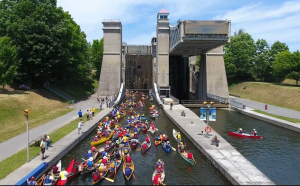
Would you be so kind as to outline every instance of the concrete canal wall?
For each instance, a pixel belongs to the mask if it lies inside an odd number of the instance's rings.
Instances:
[[[44,162],[48,162],[48,167],[38,175],[34,176],[37,178],[41,177],[48,169],[54,165],[72,149],[80,142],[92,132],[97,127],[97,123],[105,117],[109,115],[113,108],[106,108],[99,113],[93,117],[93,120],[87,121],[82,128],[82,135],[78,134],[78,130],[76,129],[54,144],[53,143],[53,147],[49,147],[45,154],[46,159],[43,162],[40,155],[31,160],[30,162],[26,163],[11,173],[5,178],[0,181],[0,185],[12,185],[18,183],[21,179],[25,179],[30,178],[31,174],[34,175],[37,167],[38,167]],[[65,168],[69,165],[63,165]]]
[[[273,124],[283,128],[300,133],[300,124],[298,124],[290,122],[273,117],[263,114],[253,111],[253,109],[248,108],[244,109],[240,109],[233,107],[231,107],[231,109],[243,114],[257,119],[262,121],[267,122],[271,124]]]
[[[169,105],[164,105],[163,108],[164,112],[167,116],[185,135],[207,158],[233,185],[276,185],[272,181],[259,170],[233,147],[223,138],[216,132],[213,129],[207,138],[201,131],[205,133],[204,129],[207,126],[205,122],[201,121],[197,115],[189,109],[181,105],[174,105],[171,111]],[[215,134],[218,138],[220,140],[219,147],[211,145],[211,140]],[[183,109],[186,114],[186,117],[180,116]]]

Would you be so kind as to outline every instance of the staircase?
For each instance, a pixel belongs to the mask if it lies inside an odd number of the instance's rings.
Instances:
[[[44,85],[44,88],[48,90],[58,96],[68,101],[71,101],[72,103],[72,105],[75,101],[75,99],[67,94],[67,93],[64,92],[52,85]]]

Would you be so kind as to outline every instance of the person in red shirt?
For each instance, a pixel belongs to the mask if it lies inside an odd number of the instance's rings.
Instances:
[[[166,141],[166,136],[167,135],[163,134],[162,141]]]
[[[191,151],[191,149],[188,153],[188,159],[193,159],[193,155]]]
[[[98,137],[96,135],[94,139],[95,142],[98,141]]]
[[[158,176],[157,172],[154,177],[153,184],[156,185],[162,185],[160,176]]]
[[[129,154],[127,154],[126,159],[126,163],[131,163],[131,156],[130,158]]]
[[[102,160],[102,162],[106,167],[107,163],[107,157],[105,155]]]
[[[146,150],[147,146],[147,143],[144,143],[143,146],[143,150]]]
[[[150,125],[152,127],[154,127],[153,121]]]
[[[146,141],[148,144],[150,141],[149,136],[147,134]]]
[[[95,146],[92,146],[91,149],[92,153],[96,151],[96,150]]]
[[[119,135],[119,138],[123,138],[123,134],[121,132]]]

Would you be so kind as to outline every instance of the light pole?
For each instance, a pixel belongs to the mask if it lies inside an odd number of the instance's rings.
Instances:
[[[207,122],[207,127],[209,127],[209,111],[211,107],[214,103],[215,102],[211,102],[208,104],[205,100],[203,103],[206,107],[207,105],[206,116],[206,122],[207,120],[206,124]]]
[[[25,116],[27,120],[27,162],[29,162],[29,128],[28,113],[28,109],[27,109],[23,112],[25,112]]]

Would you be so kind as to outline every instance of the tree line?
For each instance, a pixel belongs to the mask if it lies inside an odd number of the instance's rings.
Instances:
[[[0,3],[0,85],[9,84],[16,75],[31,83],[40,84],[47,82],[67,81],[70,82],[82,81],[89,77],[92,69],[96,68],[99,75],[100,72],[102,57],[99,57],[99,50],[101,42],[97,40],[92,45],[87,42],[85,34],[73,19],[69,13],[64,11],[61,7],[57,7],[57,0],[2,0]],[[102,41],[102,54],[103,52],[103,39]]]
[[[289,48],[286,44],[279,41],[274,42],[270,47],[265,39],[259,39],[255,42],[251,35],[240,29],[237,33],[236,31],[232,37],[231,35],[231,41],[224,46],[224,58],[228,82],[247,81],[277,82],[281,83],[284,79],[288,78],[296,80],[297,86],[300,79],[300,51],[290,52]]]

